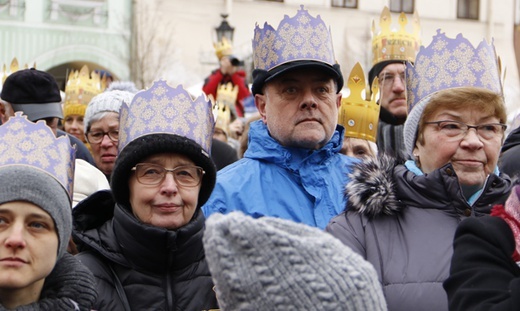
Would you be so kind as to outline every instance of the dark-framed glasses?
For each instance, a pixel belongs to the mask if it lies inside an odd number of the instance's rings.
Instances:
[[[118,142],[119,136],[119,131],[117,130],[112,130],[107,132],[101,131],[91,131],[87,132],[86,137],[88,142],[92,144],[93,143],[97,144],[102,142],[103,139],[106,134],[112,142]]]
[[[432,125],[436,125],[441,133],[448,137],[452,138],[455,140],[461,139],[467,134],[468,130],[472,128],[476,130],[477,135],[484,140],[492,140],[502,136],[507,127],[507,125],[500,123],[494,123],[475,125],[469,125],[462,122],[457,121],[445,120],[440,120],[442,121],[425,122],[425,124]]]
[[[179,166],[172,169],[168,169],[160,165],[149,163],[138,163],[130,170],[134,171],[138,182],[145,185],[157,185],[162,183],[167,173],[172,173],[174,179],[177,185],[183,187],[194,187],[199,185],[205,172],[201,167],[188,165]]]

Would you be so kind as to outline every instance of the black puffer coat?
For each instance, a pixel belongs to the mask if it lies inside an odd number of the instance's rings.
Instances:
[[[206,310],[218,308],[212,281],[205,259],[202,241],[204,217],[200,209],[190,223],[175,231],[147,225],[139,222],[128,209],[115,204],[109,191],[100,191],[78,204],[73,211],[74,223],[73,237],[80,251],[77,256],[94,274],[98,282],[97,286],[99,295],[94,310],[126,310],[123,296],[126,296],[127,304],[131,310]],[[118,280],[124,290],[118,293]],[[114,271],[118,278],[114,278]]]
[[[443,281],[448,277],[454,233],[460,221],[469,216],[478,216],[489,214],[493,205],[505,203],[513,184],[507,175],[502,176],[490,175],[479,198],[470,206],[464,197],[453,167],[448,164],[426,175],[417,176],[403,165],[397,165],[393,159],[386,157],[373,161],[360,163],[355,166],[346,190],[349,200],[347,207],[348,211],[333,218],[326,230],[357,252],[374,265],[382,284],[389,310],[433,310],[440,311],[448,309],[447,296],[442,286]]]

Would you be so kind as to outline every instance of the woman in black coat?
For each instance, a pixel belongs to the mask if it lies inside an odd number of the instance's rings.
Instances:
[[[469,218],[462,222],[456,232],[454,244],[454,253],[452,259],[449,278],[443,284],[449,297],[449,310],[518,310],[520,303],[520,269],[518,265],[520,258],[519,252],[520,230],[520,224],[518,217],[520,210],[519,198],[520,194],[520,186],[516,185],[513,190],[505,206],[498,205],[494,207],[491,215],[479,218]]]
[[[74,211],[74,238],[80,249],[79,259],[92,270],[97,280],[99,297],[93,309],[100,310],[206,310],[218,308],[212,281],[206,262],[202,241],[204,225],[204,216],[200,209],[212,192],[216,179],[216,169],[209,155],[214,122],[210,102],[201,97],[195,100],[180,86],[174,89],[167,85],[165,81],[158,81],[149,89],[136,94],[131,105],[123,104],[120,114],[119,152],[112,175],[111,190],[96,193],[77,205]]]

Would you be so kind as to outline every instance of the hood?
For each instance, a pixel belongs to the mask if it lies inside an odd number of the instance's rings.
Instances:
[[[510,132],[509,134],[505,140],[501,150],[501,152],[503,152],[519,144],[520,144],[520,127],[519,127]]]
[[[281,146],[279,142],[274,139],[269,133],[267,126],[261,119],[250,123],[250,130],[248,138],[248,147],[243,157],[274,163],[289,169],[295,169],[296,162],[299,163],[302,161],[294,161],[295,158],[299,158],[309,163],[313,163],[317,164],[327,160],[333,154],[337,154],[341,149],[345,128],[338,124],[331,138],[321,149],[315,150],[300,148],[292,148]]]
[[[349,210],[358,212],[372,218],[380,214],[392,215],[398,212],[402,209],[402,205],[396,197],[396,186],[393,177],[393,169],[399,164],[397,159],[383,153],[382,155],[373,159],[368,159],[353,165],[352,171],[349,175],[350,180],[345,188],[345,194],[348,198],[347,204],[345,210]]]

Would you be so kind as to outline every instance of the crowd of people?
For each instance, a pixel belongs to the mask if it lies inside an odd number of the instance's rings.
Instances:
[[[461,34],[451,39],[439,29],[428,46],[421,46],[417,13],[411,18],[412,32],[390,29],[391,13],[385,6],[381,14],[381,30],[372,34],[373,62],[367,76],[358,62],[345,80],[334,54],[331,31],[325,22],[302,6],[293,16],[285,15],[277,27],[267,24],[254,27],[252,85],[249,89],[242,62],[233,54],[232,43],[225,39],[214,45],[219,65],[204,82],[204,95],[193,96],[181,85],[175,87],[160,78],[141,91],[130,81],[119,81],[102,69],[90,71],[87,66],[70,73],[63,94],[52,74],[32,68],[18,70],[7,75],[0,92],[0,259],[0,310],[457,310],[516,310],[520,301],[520,185],[517,179],[517,128],[506,138],[507,118],[499,60],[493,45],[484,41],[475,46]],[[258,113],[246,119],[245,101],[253,100]],[[400,25],[406,25],[407,17],[401,13]]]

